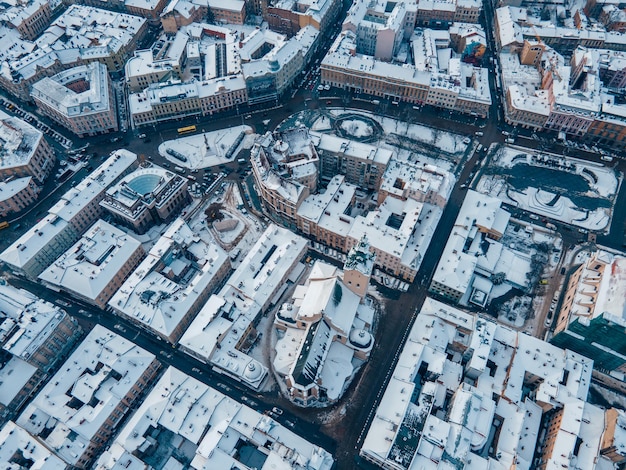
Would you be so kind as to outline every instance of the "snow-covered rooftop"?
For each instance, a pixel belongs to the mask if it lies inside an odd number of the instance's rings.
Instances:
[[[581,268],[581,273],[578,283],[575,287],[574,295],[569,318],[570,322],[577,320],[587,326],[591,320],[601,315],[606,319],[621,325],[626,325],[626,257],[600,250],[592,255]]]
[[[20,269],[30,264],[36,258],[59,236],[64,235],[69,237],[71,232],[76,238],[89,222],[96,219],[98,212],[94,210],[86,211],[101,199],[109,186],[128,171],[137,162],[137,154],[121,149],[114,152],[100,166],[74,187],[70,189],[49,209],[49,213],[0,254],[0,259],[10,265]]]
[[[381,465],[393,462],[410,469],[410,463],[435,469],[453,468],[457,462],[466,462],[465,468],[532,468],[535,447],[538,443],[542,412],[553,409],[567,412],[569,407],[588,406],[585,402],[591,378],[592,361],[501,325],[427,298],[410,332],[388,386],[378,407],[360,453]],[[582,458],[586,461],[599,450],[591,435],[599,436],[602,431],[592,426],[587,429],[584,440],[591,445]],[[552,456],[573,454],[573,442],[564,442],[553,449]],[[474,452],[490,444],[498,460],[486,455],[482,457]],[[497,418],[500,434],[497,440],[491,440],[490,430]],[[522,386],[533,390],[530,396],[522,391]],[[461,364],[462,358],[469,361],[464,368]],[[448,407],[442,409],[449,395]],[[452,343],[455,351],[450,357]],[[414,437],[407,440],[407,432]]]
[[[24,121],[0,111],[0,169],[7,169],[28,164],[35,151],[43,138],[43,133]]]
[[[376,210],[371,211],[365,216],[357,216],[347,236],[358,241],[365,235],[372,247],[399,259],[408,266],[415,262],[419,250],[415,243],[414,235],[423,207],[423,203],[410,199],[403,200],[388,196]]]
[[[208,296],[210,287],[216,285],[227,270],[228,256],[211,238],[205,239],[193,232],[183,219],[177,219],[169,227],[160,239],[153,246],[148,255],[113,296],[108,303],[115,311],[124,315],[152,330],[163,337],[170,338],[181,325],[181,321],[189,315],[193,315],[200,309],[202,299]]]
[[[140,457],[150,447],[157,446],[161,450],[178,450],[169,460],[167,468],[213,469],[232,468],[257,468],[261,470],[297,468],[306,468],[314,470],[330,470],[334,462],[330,453],[288,430],[269,417],[243,405],[176,369],[169,367],[154,388],[111,446],[100,458],[95,468],[99,470],[126,468],[146,468]],[[249,452],[241,452],[241,445],[245,445]]]
[[[211,296],[184,334],[180,341],[181,348],[190,354],[205,362],[210,362],[219,369],[253,387],[258,387],[267,374],[267,369],[257,361],[239,350],[240,340],[248,330],[251,323],[272,304],[276,303],[287,287],[292,275],[299,272],[298,266],[307,249],[307,240],[287,230],[272,224],[266,230],[228,280],[219,294]]]
[[[463,293],[467,292],[474,276],[474,272],[477,266],[487,270],[493,270],[498,259],[505,249],[496,240],[503,234],[509,222],[510,214],[501,207],[501,203],[499,199],[470,190],[466,196],[434,275],[432,281],[442,286],[446,286],[456,292]],[[485,234],[493,234],[496,238],[485,237]]]
[[[9,406],[16,396],[21,393],[23,388],[32,380],[34,375],[38,372],[37,368],[18,357],[12,357],[5,363],[0,366],[0,408]]]
[[[134,387],[142,387],[155,371],[155,356],[103,327],[96,325],[87,337],[67,360],[60,370],[55,374],[23,412],[17,423],[55,452],[56,455],[68,463],[74,465],[90,445],[98,432],[104,430],[108,420],[118,421],[121,417],[112,415]]]
[[[348,212],[350,207],[353,202],[357,188],[355,185],[345,182],[345,176],[341,175],[336,175],[330,181],[325,189],[317,194],[309,196],[302,202],[297,211],[298,217],[316,223],[319,227],[344,236],[348,234],[352,225],[353,219]]]
[[[264,310],[271,303],[275,294],[284,288],[284,282],[303,256],[308,248],[307,240],[284,228],[271,224],[255,244],[241,263],[240,267],[236,270],[226,283],[233,288],[233,297],[236,293],[244,298],[252,300]]]
[[[238,299],[229,300],[228,289],[217,295],[212,295],[198,314],[179,342],[182,350],[204,362],[212,364],[220,370],[254,388],[258,388],[266,378],[268,371],[266,367],[247,354],[239,350],[238,345],[251,324],[261,312],[260,307],[252,302],[242,302]]]
[[[386,166],[394,154],[394,151],[390,149],[359,142],[328,134],[320,134],[317,146],[318,150],[335,154],[340,154],[357,159],[366,161],[380,165],[384,167]]]
[[[30,468],[40,470],[65,470],[68,466],[65,462],[55,455],[48,449],[21,427],[10,421],[4,425],[0,431],[0,461],[4,462],[7,469],[20,468],[24,468],[22,463],[28,463]]]
[[[107,287],[117,278],[124,276],[123,269],[133,268],[143,253],[141,242],[117,228],[100,219],[87,231],[83,237],[42,273],[38,276],[44,283],[74,292],[83,297],[99,304],[105,303],[113,293]]]
[[[381,182],[380,190],[393,195],[398,198],[412,198],[420,201],[424,201],[428,199],[435,199],[433,193],[446,200],[454,183],[454,176],[448,171],[440,167],[427,163],[416,163],[392,159],[387,166]]]
[[[49,68],[58,62],[62,64],[77,64],[80,60],[87,61],[103,59],[122,52],[134,41],[137,33],[145,27],[146,19],[123,13],[105,10],[87,6],[73,4],[52,23],[36,41],[32,42],[11,38],[7,41],[0,41],[0,57],[5,60],[0,67],[0,73],[8,80],[13,80],[14,76],[27,80],[39,72],[40,68]]]
[[[108,111],[112,108],[111,98],[109,94],[109,78],[107,68],[104,64],[97,62],[75,67],[61,72],[51,77],[46,77],[32,85],[31,96],[46,104],[50,107],[57,110],[69,118],[84,116],[87,120],[89,115]]]
[[[42,300],[25,290],[16,288],[7,284],[0,283],[0,306],[2,329],[1,341],[4,349],[14,356],[28,359],[47,341],[50,335],[63,319],[66,314],[58,306]]]

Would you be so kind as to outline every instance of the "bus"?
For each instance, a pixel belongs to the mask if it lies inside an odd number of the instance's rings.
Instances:
[[[179,135],[181,135],[194,132],[196,131],[196,127],[195,125],[191,125],[191,126],[182,127],[177,130]]]

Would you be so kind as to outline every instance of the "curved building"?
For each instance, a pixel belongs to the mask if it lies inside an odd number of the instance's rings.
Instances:
[[[98,62],[94,62],[87,65],[83,65],[66,70],[51,77],[44,78],[33,85],[31,95],[42,112],[80,137],[92,136],[117,131],[118,126],[115,100],[110,83],[106,65]]]
[[[175,218],[183,206],[191,201],[187,189],[187,179],[167,170],[157,166],[147,166],[139,169],[123,178],[119,183],[109,189],[100,205],[115,217],[117,221],[129,227],[139,234],[145,233],[151,226],[164,222],[169,222]]]

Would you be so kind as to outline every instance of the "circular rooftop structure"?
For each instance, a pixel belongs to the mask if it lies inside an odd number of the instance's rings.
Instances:
[[[127,186],[135,192],[143,196],[153,192],[158,186],[161,180],[161,175],[157,174],[151,174],[141,174],[131,179],[127,182]]]
[[[249,363],[248,363],[245,369],[244,376],[249,381],[253,382],[259,379],[263,374],[263,370],[257,362],[253,360]]]
[[[369,348],[372,344],[372,338],[371,334],[362,329],[355,329],[350,333],[349,338],[350,342],[356,347],[363,349]]]

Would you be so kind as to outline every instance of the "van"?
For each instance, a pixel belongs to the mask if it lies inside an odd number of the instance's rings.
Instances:
[[[380,101],[378,100],[372,100],[371,103],[375,105],[379,105],[380,103]]]
[[[505,142],[511,144],[515,142],[515,139],[511,137],[509,137],[505,139]]]
[[[612,162],[613,161],[613,157],[605,155],[601,157],[601,160],[609,162]]]
[[[177,166],[175,168],[174,166],[174,171],[175,171],[179,173],[183,173],[185,172],[184,168]]]
[[[538,220],[539,218],[538,216],[534,214],[530,214],[529,217],[530,219],[534,220]]]

